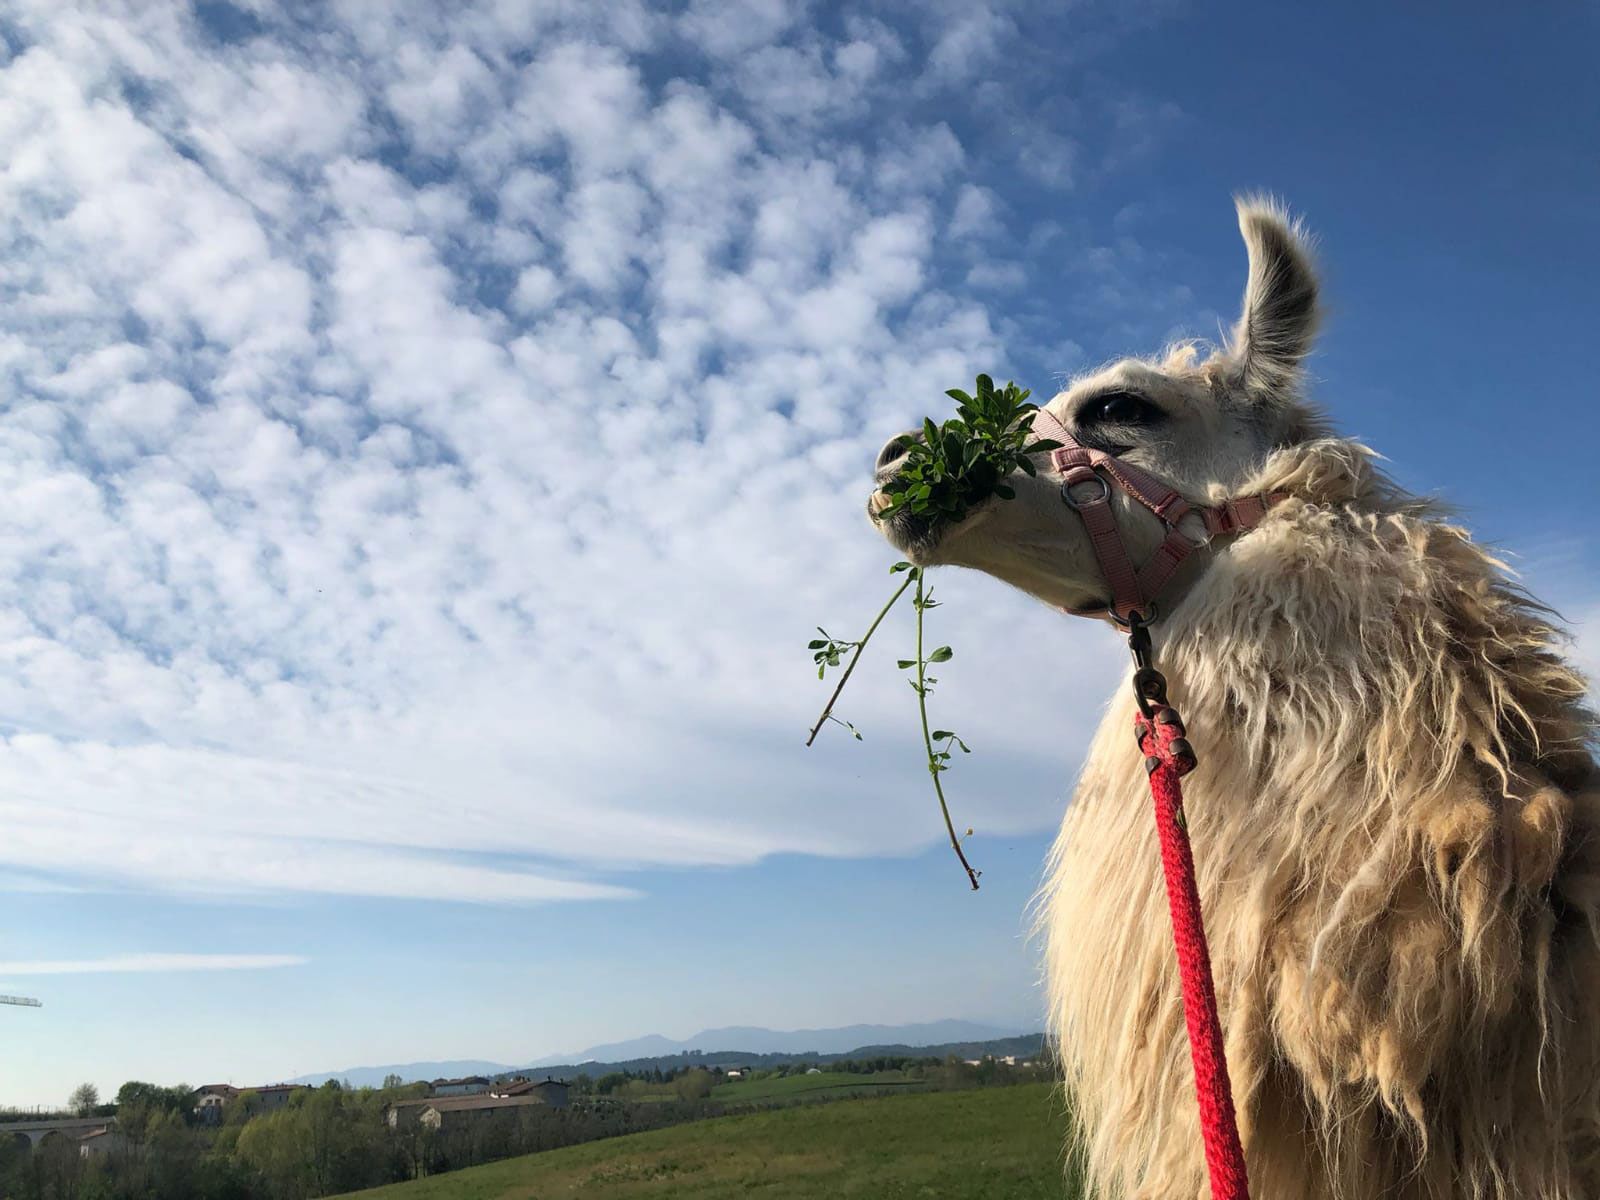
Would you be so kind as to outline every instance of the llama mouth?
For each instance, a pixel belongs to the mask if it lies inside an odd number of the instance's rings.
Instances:
[[[891,545],[915,560],[925,556],[937,546],[950,526],[950,521],[937,516],[920,515],[903,508],[886,518],[880,515],[890,502],[888,497],[883,491],[875,491],[867,502],[868,515]]]

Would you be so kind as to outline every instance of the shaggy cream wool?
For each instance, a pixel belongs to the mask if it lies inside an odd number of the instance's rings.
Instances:
[[[1464,532],[1382,480],[1363,447],[1325,438],[1276,451],[1242,493],[1283,488],[1295,497],[1216,559],[1158,633],[1157,654],[1201,760],[1184,785],[1232,1076],[1254,1193],[1265,1200],[1600,1197],[1600,808],[1584,682],[1562,659],[1559,630]],[[1130,733],[1134,700],[1123,691],[1108,710],[1050,861],[1040,906],[1053,1030],[1062,1050],[1089,1168],[1104,1196],[1206,1197],[1194,1091],[1147,785]]]

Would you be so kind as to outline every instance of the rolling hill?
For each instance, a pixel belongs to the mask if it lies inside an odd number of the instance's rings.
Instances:
[[[754,1193],[773,1200],[800,1200],[823,1196],[880,1200],[932,1196],[947,1200],[1076,1200],[1081,1190],[1063,1175],[1062,1142],[1065,1120],[1058,1092],[1044,1083],[1018,1086],[852,1100],[708,1120],[531,1155],[350,1195],[361,1200],[527,1200],[531,1197],[581,1196],[588,1200],[723,1200]]]

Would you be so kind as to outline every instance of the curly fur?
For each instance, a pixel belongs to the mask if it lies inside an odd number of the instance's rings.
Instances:
[[[1562,659],[1562,637],[1550,614],[1509,580],[1502,566],[1439,512],[1390,485],[1356,443],[1325,437],[1276,449],[1241,493],[1283,488],[1294,497],[1218,556],[1159,631],[1157,652],[1202,763],[1184,784],[1232,1076],[1254,1193],[1269,1200],[1572,1200],[1600,1195],[1600,795],[1584,679]],[[1040,902],[1051,1016],[1081,1125],[1082,1150],[1101,1195],[1146,1198],[1207,1196],[1170,930],[1144,773],[1129,734],[1133,699],[1125,689],[1109,708],[1051,857]]]

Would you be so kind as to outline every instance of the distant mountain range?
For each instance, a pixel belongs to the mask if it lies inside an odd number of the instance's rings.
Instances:
[[[676,1040],[655,1034],[625,1041],[594,1046],[576,1054],[536,1061],[534,1067],[557,1063],[609,1062],[681,1054],[687,1051],[741,1051],[758,1054],[815,1052],[821,1054],[836,1054],[871,1044],[929,1045],[950,1042],[981,1041],[1014,1035],[1022,1031],[1014,1027],[1001,1027],[963,1020],[942,1020],[924,1023],[900,1025],[861,1024],[835,1028],[781,1031],[758,1027],[726,1027],[704,1030],[685,1040]]]
[[[571,1055],[544,1057],[525,1064],[507,1064],[478,1060],[449,1060],[352,1067],[345,1070],[302,1075],[289,1082],[318,1085],[332,1078],[358,1086],[379,1086],[391,1074],[408,1081],[476,1075],[492,1075],[535,1069],[572,1073],[576,1067],[632,1065],[647,1060],[682,1057],[693,1052],[693,1057],[729,1061],[760,1056],[843,1057],[858,1049],[875,1051],[922,1049],[956,1052],[955,1047],[1017,1037],[1023,1030],[963,1020],[944,1020],[900,1025],[865,1024],[823,1029],[777,1031],[761,1027],[728,1027],[704,1030],[688,1039],[673,1039],[657,1034],[591,1047]]]

